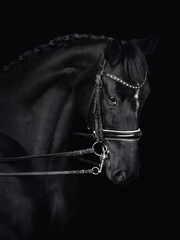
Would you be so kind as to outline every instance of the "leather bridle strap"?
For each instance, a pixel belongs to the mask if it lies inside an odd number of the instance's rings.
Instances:
[[[90,169],[73,170],[56,171],[48,171],[26,172],[0,172],[0,176],[5,177],[6,175],[6,177],[10,176],[9,177],[32,176],[50,176],[61,175],[78,174],[92,174],[97,175],[98,173],[96,169],[98,167],[94,167]]]
[[[140,128],[136,129],[138,130],[121,131],[112,130],[108,129],[103,129],[103,135],[105,140],[109,140],[126,141],[137,141],[141,138],[142,134],[142,132]],[[93,131],[93,134],[77,132],[73,133],[76,135],[89,138],[93,138],[93,137],[97,139],[95,131]]]
[[[94,129],[96,140],[97,142],[102,144],[104,143],[103,128],[101,113],[101,94],[103,85],[102,78],[102,77],[104,70],[106,62],[107,61],[103,60],[103,63],[99,73],[96,75],[95,86],[94,103],[93,111],[95,124],[95,131]]]
[[[30,176],[51,176],[60,175],[79,174],[89,174],[98,175],[101,171],[101,161],[100,164],[94,163],[95,166],[90,169],[71,170],[55,171],[43,171],[23,172],[0,172],[0,176],[3,177],[11,177]],[[37,155],[33,155],[14,157],[4,157],[0,158],[0,162],[5,164],[7,163],[21,161],[29,159],[39,158],[37,159],[44,158],[51,158],[51,161],[56,160],[57,160],[57,157],[65,157],[63,156],[70,157],[76,157],[88,154],[96,154],[94,147],[91,148],[68,152],[57,153],[45,154]],[[86,163],[94,164],[90,161]],[[101,155],[100,158],[101,160]],[[81,157],[80,160],[81,162]]]
[[[142,131],[140,129],[140,128],[136,130],[123,131],[109,130],[103,129],[104,137],[105,139],[110,140],[127,141],[138,141],[142,135]]]
[[[0,158],[0,162],[5,162],[3,163],[12,162],[22,161],[24,160],[38,158],[51,158],[51,160],[55,160],[58,158],[56,157],[73,157],[80,156],[88,154],[93,154],[94,152],[94,148],[87,148],[89,149],[85,149],[73,151],[67,152],[55,153],[45,154],[35,155],[31,155],[15,157],[2,157]],[[54,159],[53,158],[54,156]]]

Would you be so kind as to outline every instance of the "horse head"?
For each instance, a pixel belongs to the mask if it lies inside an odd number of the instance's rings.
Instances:
[[[92,130],[94,130],[96,141],[101,143],[102,147],[106,149],[106,158],[104,162],[106,173],[109,179],[118,184],[125,183],[138,176],[140,163],[139,162],[139,140],[141,136],[141,131],[139,127],[139,120],[142,109],[150,91],[150,88],[147,77],[149,72],[146,57],[154,51],[159,39],[159,35],[155,35],[142,39],[134,39],[127,42],[115,40],[111,40],[106,47],[100,63],[100,68],[96,74],[95,86],[91,87],[90,83],[84,86],[81,90],[84,94],[81,94],[81,98],[79,102],[84,102],[84,105],[89,106],[83,109],[83,113],[86,117],[87,123]],[[90,89],[93,89],[90,94],[89,91]]]

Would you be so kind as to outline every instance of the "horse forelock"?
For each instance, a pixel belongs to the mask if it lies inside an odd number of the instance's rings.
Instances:
[[[126,78],[130,78],[132,82],[134,82],[138,83],[143,82],[146,74],[149,70],[148,69],[147,61],[146,61],[145,57],[141,51],[137,46],[130,42],[126,42],[123,44],[124,56],[124,66],[125,76]]]

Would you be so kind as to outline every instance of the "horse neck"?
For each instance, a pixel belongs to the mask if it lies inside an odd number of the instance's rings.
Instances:
[[[65,151],[67,147],[67,143],[70,132],[72,127],[76,112],[76,107],[75,94],[73,89],[66,99],[59,115],[57,121],[56,125],[54,129],[54,134],[52,140],[51,146],[50,147],[49,152],[52,152]]]
[[[3,82],[4,86],[1,99],[3,104],[0,114],[5,117],[0,122],[1,128],[6,135],[11,137],[22,146],[26,153],[37,154],[60,151],[66,149],[66,144],[73,120],[76,110],[74,86],[78,78],[85,77],[87,69],[91,69],[95,63],[98,67],[102,51],[103,45],[100,50],[100,44],[93,46],[94,55],[92,53],[92,46],[86,47],[82,46],[64,51],[61,49],[57,49],[41,58],[36,58],[22,69],[21,66],[17,66],[17,69],[7,78]],[[3,101],[3,96],[8,99],[5,105]],[[10,110],[7,113],[6,107]]]

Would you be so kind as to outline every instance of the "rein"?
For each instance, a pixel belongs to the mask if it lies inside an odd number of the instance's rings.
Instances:
[[[39,158],[66,157],[76,157],[89,154],[94,154],[99,157],[100,161],[98,164],[87,160],[87,163],[93,164],[98,166],[94,166],[90,169],[73,170],[61,171],[44,171],[38,172],[40,171],[34,172],[0,172],[0,176],[49,176],[58,175],[81,174],[90,174],[97,175],[101,173],[105,160],[109,158],[109,151],[105,140],[131,141],[138,141],[142,134],[140,128],[135,130],[127,131],[122,131],[106,129],[103,128],[102,118],[101,111],[101,94],[103,86],[102,77],[104,74],[111,79],[118,82],[123,85],[127,87],[139,90],[142,86],[143,87],[147,79],[147,72],[145,76],[144,82],[140,85],[139,84],[135,86],[127,83],[121,79],[104,71],[106,62],[105,59],[99,72],[96,76],[95,84],[94,97],[94,104],[93,111],[95,127],[93,134],[76,133],[74,134],[91,137],[93,136],[96,140],[94,144],[93,144],[91,148],[74,151],[67,152],[55,153],[36,155],[32,155],[16,157],[4,157],[0,158],[0,162],[7,163],[11,163],[17,161],[21,161],[29,159]],[[96,144],[101,144],[102,151],[100,154],[96,152],[95,148]],[[81,158],[76,158],[79,159],[81,162]]]
[[[91,148],[74,151],[58,153],[45,154],[37,155],[32,155],[16,157],[8,157],[0,158],[0,162],[5,162],[3,163],[10,162],[22,161],[24,160],[36,158],[58,157],[75,157],[90,154],[94,154],[100,157],[100,164],[97,165],[99,166],[95,166],[90,169],[73,170],[61,171],[45,171],[38,172],[40,171],[34,172],[6,172],[4,173],[0,172],[0,176],[40,176],[45,175],[43,176],[52,175],[59,175],[78,174],[90,174],[97,175],[100,173],[101,173],[103,165],[105,158],[105,150],[100,154],[96,153],[95,147],[96,141]],[[87,160],[88,163],[96,165],[95,164],[97,163],[92,162]],[[81,159],[78,160],[82,161]]]

